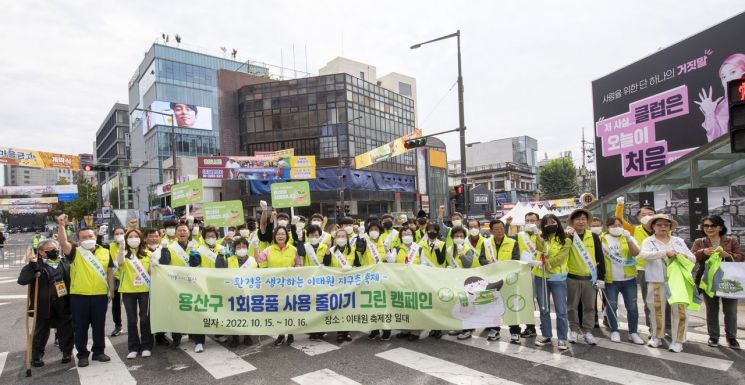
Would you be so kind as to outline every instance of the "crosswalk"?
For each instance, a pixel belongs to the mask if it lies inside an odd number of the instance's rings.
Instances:
[[[361,385],[360,383],[350,379],[329,369],[323,369],[292,378],[292,381],[301,385],[314,385],[318,384],[331,385]]]
[[[86,367],[77,367],[77,369],[81,384],[92,384],[96,383],[110,385],[133,385],[137,383],[116,352],[109,338],[105,338],[105,354],[111,358],[111,361],[107,363],[100,363],[92,360],[90,365]],[[92,347],[92,342],[89,338],[88,350]]]

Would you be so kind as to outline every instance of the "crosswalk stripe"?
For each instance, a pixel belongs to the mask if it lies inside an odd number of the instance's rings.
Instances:
[[[111,359],[109,362],[103,363],[91,360],[89,366],[85,367],[77,367],[80,383],[82,385],[106,384],[107,385],[132,385],[136,384],[136,380],[132,376],[129,371],[116,352],[109,338],[105,338],[105,352]],[[89,339],[89,344],[88,348],[90,349],[93,342]]]
[[[322,340],[320,341],[313,341],[309,340],[309,336],[303,334],[296,337],[291,347],[295,348],[308,355],[313,356],[321,354],[340,349],[340,347],[331,343]]]
[[[209,345],[205,345],[205,350],[201,353],[194,352],[192,344],[181,345],[180,348],[195,361],[207,371],[216,379],[220,379],[255,370],[255,367],[230,350],[217,343],[214,343]]]
[[[332,385],[361,385],[361,384],[335,372],[329,369],[323,369],[317,371],[308,373],[303,375],[292,378],[292,381],[301,385],[313,385],[317,384]]]
[[[519,345],[502,342],[489,342],[480,338],[473,338],[469,340],[458,340],[448,336],[443,338],[460,344],[496,353],[507,355],[511,357],[529,361],[537,364],[541,364],[616,383],[651,384],[660,385],[664,384],[675,385],[687,384],[683,382],[604,364],[555,353],[534,349]]]
[[[0,280],[0,284],[11,283],[17,282],[17,279],[8,279],[4,280]]]
[[[8,354],[8,352],[4,352],[0,353],[0,376],[2,375]]]
[[[693,329],[698,332],[707,334],[708,336],[708,329],[706,325],[702,326],[696,327]],[[740,339],[745,339],[745,334],[742,330],[738,330],[736,337]],[[725,328],[720,326],[719,331],[720,329],[720,335],[725,337],[726,333]]]
[[[517,383],[485,373],[474,370],[464,366],[404,348],[395,348],[375,355],[392,362],[421,372],[440,379],[459,385],[493,384],[506,385],[517,385]]]
[[[24,294],[22,295],[0,295],[0,300],[19,299],[26,299],[27,296]]]

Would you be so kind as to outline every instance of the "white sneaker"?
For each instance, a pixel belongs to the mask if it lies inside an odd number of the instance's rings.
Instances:
[[[644,342],[642,338],[636,333],[631,333],[629,337],[630,337],[630,341],[634,343],[634,344],[643,345],[644,345]]]
[[[567,341],[558,341],[557,346],[558,349],[561,350],[568,350]]]
[[[615,331],[611,333],[611,337],[610,338],[612,342],[619,343],[621,342],[621,340],[619,332]]]
[[[151,351],[149,350],[143,350],[141,353],[141,357],[150,357],[151,355]]]
[[[597,342],[591,332],[586,332],[584,336],[585,342],[590,345],[597,345]]]
[[[661,344],[660,340],[657,337],[653,336],[651,336],[647,344],[649,346],[654,348],[658,348]]]
[[[673,342],[670,344],[669,351],[677,353],[679,353],[683,351],[683,347],[682,343],[678,342]]]
[[[138,353],[134,351],[133,352],[129,352],[126,357],[128,359],[132,359],[136,358]]]
[[[550,337],[543,337],[539,338],[536,338],[534,343],[536,347],[537,346],[541,346],[550,345],[552,344],[552,341]]]
[[[204,351],[204,349],[203,344],[196,344],[194,349],[195,353],[200,353]]]
[[[577,332],[571,331],[570,330],[568,338],[568,342],[572,343],[576,343],[578,339],[578,335]]]

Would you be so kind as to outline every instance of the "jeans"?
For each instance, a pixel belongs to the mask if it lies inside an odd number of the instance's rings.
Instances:
[[[608,306],[606,306],[606,313],[610,327],[612,332],[618,332],[618,294],[622,295],[627,314],[629,334],[637,333],[639,314],[637,304],[637,280],[634,278],[629,280],[612,282],[605,287],[605,292],[608,302]]]
[[[538,303],[540,315],[540,325],[542,337],[552,338],[550,310],[551,306],[551,297],[553,301],[556,314],[556,324],[557,336],[560,341],[566,341],[568,332],[567,303],[567,281],[546,281],[548,298],[544,298],[543,278],[534,276],[535,297]]]
[[[737,299],[732,299],[722,298],[715,296],[711,299],[708,295],[704,294],[703,295],[706,308],[707,326],[709,337],[713,339],[718,339],[720,336],[719,317],[720,299],[724,315],[725,333],[728,340],[736,338],[737,330]]]
[[[88,358],[89,352],[87,348],[88,334],[88,328],[91,327],[93,341],[92,350],[93,356],[99,355],[104,353],[105,341],[105,321],[108,304],[108,295],[82,295],[72,294],[70,297],[70,306],[73,322],[75,346],[78,358]]]
[[[122,293],[122,298],[127,317],[128,352],[140,352],[143,350],[148,350],[152,351],[153,345],[153,337],[150,327],[150,321],[148,311],[149,293],[145,292],[141,293]],[[138,319],[139,321],[139,334],[138,331]]]

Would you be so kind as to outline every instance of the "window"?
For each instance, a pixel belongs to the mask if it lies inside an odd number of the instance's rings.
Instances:
[[[409,84],[403,82],[399,82],[399,93],[402,95],[410,97],[412,96],[412,86]]]
[[[364,81],[365,79],[365,75],[364,71],[360,71],[360,79]]]

